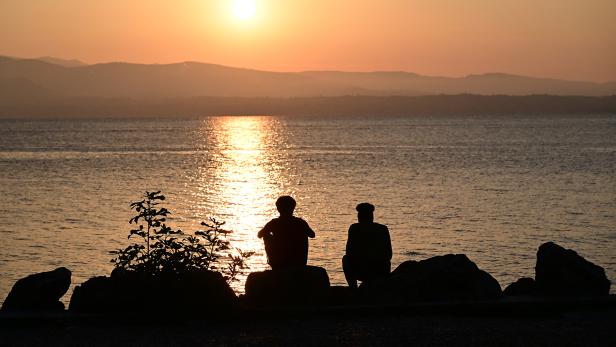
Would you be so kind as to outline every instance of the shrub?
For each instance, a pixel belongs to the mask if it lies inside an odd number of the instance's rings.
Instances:
[[[165,197],[159,190],[155,192],[145,192],[142,200],[132,202],[130,206],[137,214],[129,220],[129,224],[133,224],[137,227],[131,230],[127,238],[139,237],[139,241],[131,244],[125,248],[112,251],[115,256],[112,260],[116,269],[131,271],[154,276],[162,274],[179,274],[190,271],[201,270],[208,270],[220,272],[228,283],[237,280],[237,276],[247,267],[246,261],[254,252],[245,252],[238,248],[232,248],[227,236],[232,232],[221,228],[225,224],[213,218],[200,224],[206,229],[196,231],[192,235],[169,227],[166,223],[170,211],[160,206]]]

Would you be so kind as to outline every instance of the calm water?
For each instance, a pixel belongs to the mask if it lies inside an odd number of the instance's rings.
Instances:
[[[355,204],[366,201],[376,204],[375,220],[389,226],[394,249],[394,266],[407,259],[420,259],[447,253],[464,253],[499,280],[503,287],[520,276],[533,276],[536,248],[549,239],[575,250],[605,268],[610,279],[616,279],[616,117],[592,116],[564,117],[365,118],[220,117],[187,120],[0,121],[0,195],[3,201],[0,216],[0,301],[5,297],[16,278],[64,265],[73,271],[73,283],[80,283],[92,276],[109,274],[111,268],[109,251],[127,245],[129,203],[146,190],[162,189],[167,196],[174,226],[190,231],[198,229],[199,222],[212,215],[226,221],[237,247],[258,251],[250,263],[255,271],[266,267],[263,246],[255,234],[276,213],[273,203],[278,195],[291,194],[299,201],[296,214],[306,219],[318,235],[310,244],[309,263],[327,268],[333,284],[344,284],[340,261],[343,254],[348,226],[355,221]]]

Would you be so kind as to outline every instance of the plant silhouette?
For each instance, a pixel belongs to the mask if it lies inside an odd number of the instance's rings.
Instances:
[[[175,230],[166,224],[168,215],[172,213],[161,205],[165,198],[160,191],[150,192],[146,191],[142,200],[132,202],[129,207],[137,213],[128,223],[136,225],[135,229],[130,230],[128,238],[139,237],[140,241],[131,244],[125,248],[111,251],[115,256],[111,261],[117,269],[140,273],[155,276],[162,274],[180,274],[191,271],[206,270],[220,272],[228,283],[237,280],[237,276],[247,267],[246,260],[255,253],[251,251],[244,251],[238,248],[231,247],[228,235],[232,232],[221,228],[225,223],[210,217],[208,221],[200,223],[205,229],[196,231],[192,234],[187,234],[179,229]]]

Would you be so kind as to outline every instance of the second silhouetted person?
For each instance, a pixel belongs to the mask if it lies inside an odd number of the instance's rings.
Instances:
[[[358,223],[352,224],[348,231],[348,237],[346,247],[346,254],[343,258],[343,268],[346,280],[351,288],[357,288],[357,281],[367,281],[381,277],[387,276],[391,270],[391,266],[392,250],[389,231],[385,225],[374,223],[374,206],[368,203],[360,203],[356,208],[358,215]]]

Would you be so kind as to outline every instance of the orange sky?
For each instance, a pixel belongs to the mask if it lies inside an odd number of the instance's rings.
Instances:
[[[600,81],[616,80],[616,0],[291,0],[257,0],[257,17],[243,22],[232,16],[231,0],[0,0],[0,54],[25,57],[48,56],[79,59],[89,63],[115,61],[150,63],[165,63],[189,60],[276,71],[325,70],[402,70],[431,75],[459,76],[476,73],[499,72],[570,79]]]

